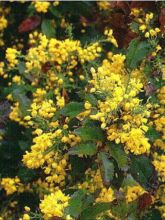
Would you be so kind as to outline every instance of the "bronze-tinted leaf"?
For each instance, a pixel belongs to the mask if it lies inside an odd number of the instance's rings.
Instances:
[[[18,32],[21,33],[28,32],[33,30],[40,24],[41,20],[42,19],[38,16],[34,15],[34,16],[29,17],[22,21],[18,28]]]

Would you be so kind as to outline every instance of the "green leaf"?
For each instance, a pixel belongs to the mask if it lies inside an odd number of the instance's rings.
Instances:
[[[45,33],[46,37],[50,38],[55,37],[56,32],[55,29],[52,24],[51,20],[47,19],[45,19],[42,21],[41,28],[41,29],[44,35]]]
[[[138,184],[132,176],[131,174],[127,174],[127,175],[124,179],[122,183],[122,186],[123,188],[129,186],[133,186],[138,185]]]
[[[155,130],[155,128],[154,127],[150,127],[148,131],[147,130],[146,135],[152,143],[153,142],[155,141],[155,140],[160,138],[161,136],[159,132]]]
[[[130,220],[132,219],[133,220],[137,219],[135,220],[138,220],[137,215],[137,201],[133,201],[133,202],[127,204],[125,201],[122,201],[120,202],[116,205],[113,206],[111,210],[112,214],[113,214],[121,219],[127,219],[127,216]]]
[[[130,44],[129,45],[128,52],[126,56],[126,64],[128,68],[132,70],[133,69],[137,68],[141,61],[148,55],[150,51],[150,47],[149,43],[148,43],[144,41],[140,41],[140,40],[136,38],[137,39],[132,40]]]
[[[99,153],[99,156],[98,156],[101,162],[101,170],[103,178],[104,183],[107,187],[108,186],[110,185],[110,181],[112,181],[114,176],[114,166],[113,162],[110,161],[108,157],[108,154],[104,152]]]
[[[93,196],[89,195],[86,195],[85,191],[83,190],[79,190],[74,193],[69,201],[69,206],[66,208],[65,213],[72,216],[73,217],[77,219],[79,217],[83,210],[84,210],[93,203]]]
[[[89,142],[85,142],[87,143],[81,143],[77,146],[72,148],[68,151],[68,154],[73,155],[78,155],[80,154],[92,156],[92,155],[96,154],[97,150],[97,147],[95,143]]]
[[[162,220],[161,215],[159,211],[160,210],[154,209],[150,210],[149,212],[145,213],[143,217],[142,216],[142,220]]]
[[[83,103],[75,102],[71,102],[65,106],[61,111],[61,114],[65,116],[75,117],[76,116],[84,110],[84,106]]]
[[[147,188],[149,184],[149,179],[152,175],[154,170],[153,171],[153,167],[149,158],[143,155],[141,156],[136,156],[132,155],[131,158],[131,166],[130,171],[132,175],[135,179],[137,181],[145,188]]]
[[[25,168],[26,167],[20,167],[18,173],[18,177],[20,177],[20,178],[24,183],[28,183],[30,181],[36,176],[36,172],[34,170]]]
[[[25,72],[26,67],[25,66],[25,62],[21,61],[20,61],[18,65],[18,70],[21,75],[23,75]]]
[[[18,102],[19,102],[20,106],[20,109],[23,117],[24,116],[27,114],[27,111],[30,106],[30,99],[26,97],[28,96],[25,95],[25,92],[22,90],[24,89],[18,88],[14,90],[13,89],[12,95],[14,100]]]
[[[132,22],[130,26],[130,27],[133,31],[137,33],[139,30],[139,24],[135,22]]]
[[[60,18],[61,16],[61,15],[59,11],[58,9],[57,11],[57,8],[53,6],[52,6],[48,8],[50,9],[49,10],[52,14],[53,15],[55,16],[53,17]]]
[[[86,94],[85,96],[85,100],[89,102],[94,106],[96,106],[98,101],[94,95],[92,94]]]
[[[97,215],[110,209],[111,208],[111,204],[109,203],[98,203],[86,209],[82,212],[81,219],[84,220],[95,220],[97,216]]]
[[[108,147],[111,155],[116,161],[118,165],[118,166],[120,169],[128,167],[128,160],[127,155],[123,149],[121,145],[119,145],[108,143]]]
[[[24,151],[28,149],[29,149],[29,143],[27,141],[19,140],[18,143],[20,147],[20,149]]]
[[[98,127],[89,127],[86,126],[79,128],[74,131],[75,134],[79,136],[80,136],[80,138],[84,141],[103,141],[104,139],[104,135],[102,129]]]

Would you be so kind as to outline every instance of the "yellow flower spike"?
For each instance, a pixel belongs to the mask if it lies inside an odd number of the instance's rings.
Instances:
[[[56,192],[49,195],[45,196],[43,200],[41,200],[40,207],[42,213],[44,214],[45,218],[50,218],[55,216],[58,217],[63,217],[64,215],[64,208],[66,208],[68,204],[69,196],[65,196],[61,191],[62,190],[57,190]]]

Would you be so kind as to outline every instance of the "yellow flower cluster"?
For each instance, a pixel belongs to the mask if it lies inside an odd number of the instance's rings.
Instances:
[[[16,49],[12,48],[7,48],[6,53],[6,58],[9,63],[9,67],[12,68],[14,68],[18,63],[18,61],[17,57],[19,53]]]
[[[78,183],[78,185],[77,185],[79,189],[86,189],[90,192],[92,193],[99,189],[103,189],[104,188],[102,179],[101,174],[99,169],[95,170],[92,170],[90,167],[85,173],[85,181],[82,183]]]
[[[47,13],[48,9],[50,5],[50,2],[46,1],[36,1],[35,3],[34,1],[34,6],[37,12],[42,13]]]
[[[165,155],[159,155],[156,153],[154,154],[154,158],[153,162],[152,162],[155,168],[158,173],[158,175],[160,179],[160,180],[164,182],[165,180]]]
[[[39,117],[39,116],[43,118],[48,119],[53,117],[55,112],[56,112],[56,108],[54,107],[53,102],[52,100],[46,100],[39,104],[35,103],[32,103],[30,111],[31,111],[31,116],[34,117]]]
[[[94,43],[93,43],[85,48],[78,48],[78,53],[81,63],[84,63],[86,61],[91,61],[95,59],[100,56],[100,52],[102,51],[101,47],[100,47],[98,42]]]
[[[54,153],[53,157],[49,158],[46,162],[47,162],[47,164],[44,168],[44,173],[49,175],[46,177],[46,181],[50,184],[50,188],[52,186],[54,186],[54,184],[58,184],[60,186],[64,186],[65,184],[65,178],[67,174],[66,175],[66,170],[68,162],[68,155],[60,155],[61,154],[57,153],[58,152]]]
[[[127,202],[131,202],[135,200],[141,195],[145,193],[145,191],[141,186],[137,185],[138,186],[129,186],[127,187],[126,196],[126,200]]]
[[[158,97],[160,101],[160,104],[164,105],[165,103],[165,86],[163,86],[159,89],[161,90],[158,90]]]
[[[61,69],[61,65],[66,62],[68,63],[67,67],[68,71],[76,67],[78,63],[78,58],[83,63],[86,61],[90,60],[91,61],[98,57],[99,57],[99,53],[101,52],[101,48],[98,43],[94,43],[90,45],[85,48],[82,48],[79,41],[72,40],[68,39],[61,41],[53,38],[49,40],[45,36],[41,34],[37,35],[38,34],[34,33],[38,39],[38,44],[35,46],[30,48],[26,57],[26,71],[28,72],[32,70],[38,73],[39,75],[40,71],[41,73],[42,67],[45,63],[49,62],[51,66],[57,65],[56,66],[57,70],[60,71]],[[35,36],[31,35],[31,39],[35,38],[33,37]]]
[[[131,12],[132,15],[135,16],[135,21],[139,24],[139,28],[140,32],[142,32],[146,38],[150,38],[157,37],[158,33],[160,33],[160,29],[158,27],[154,28],[152,28],[152,24],[151,24],[154,18],[154,14],[151,12],[145,14],[143,10],[141,9],[133,8]]]
[[[121,134],[121,137],[122,143],[125,143],[125,150],[133,153],[139,155],[137,154],[149,153],[150,147],[149,141],[148,138],[145,138],[144,131],[140,129],[136,128],[132,128],[128,134],[126,133]]]
[[[10,10],[10,8],[2,6],[4,5],[2,3],[0,6],[0,47],[3,47],[5,45],[4,32],[8,25],[7,15],[9,14]]]
[[[101,128],[107,130],[108,140],[113,141],[117,143],[123,143],[127,152],[129,151],[135,154],[149,153],[150,145],[147,138],[145,137],[145,133],[148,129],[147,124],[147,119],[150,115],[149,109],[150,105],[146,105],[145,108],[140,105],[140,99],[136,97],[142,90],[143,86],[142,81],[142,77],[134,77],[136,71],[138,70],[128,73],[124,67],[125,56],[118,54],[120,55],[111,55],[111,61],[104,60],[102,65],[97,71],[93,68],[91,68],[91,71],[93,78],[90,82],[93,84],[93,88],[91,88],[91,92],[95,92],[102,93],[106,95],[105,101],[98,100],[98,111],[96,114],[90,115],[90,118],[94,120],[99,120],[101,123]],[[118,124],[117,121],[122,119],[122,123]]]
[[[9,115],[9,118],[14,121],[19,123],[21,125],[25,126],[27,125],[26,121],[23,120],[22,114],[20,109],[20,105],[19,102],[15,102],[11,108],[11,111]],[[11,101],[12,100],[12,96],[8,96],[9,101],[11,97]]]
[[[0,183],[0,184],[4,190],[5,190],[7,195],[13,194],[15,192],[21,189],[22,185],[19,178],[17,177],[13,178],[2,178],[1,182]]]
[[[0,62],[0,77],[3,77],[4,79],[8,77],[8,74],[4,72],[4,68],[5,66],[4,62]]]
[[[6,18],[3,16],[1,17],[0,18],[0,32],[4,30],[6,28],[8,23]]]
[[[110,2],[106,1],[98,1],[97,4],[100,10],[106,10],[110,9]]]
[[[41,211],[44,215],[44,219],[46,220],[57,217],[64,217],[64,210],[68,205],[69,196],[64,195],[61,190],[59,190],[54,193],[52,193],[49,195],[45,195],[43,200],[41,200],[40,207]]]
[[[105,187],[103,188],[102,188],[100,193],[98,197],[96,198],[96,202],[112,202],[115,198],[113,189],[111,188],[106,189]]]
[[[27,167],[32,169],[33,168],[37,168],[43,165],[48,158],[49,160],[50,155],[54,154],[52,153],[54,152],[47,153],[49,154],[44,154],[45,151],[50,148],[53,144],[53,138],[55,138],[55,135],[52,135],[52,133],[44,133],[38,136],[33,139],[34,145],[31,146],[31,152],[26,152],[26,153],[23,157],[23,162]]]
[[[64,135],[61,139],[61,142],[67,144],[68,144],[73,147],[74,146],[79,143],[80,143],[81,139],[80,137],[75,135],[75,134],[70,133],[70,134],[67,135],[69,136]]]
[[[119,47],[118,46],[117,42],[113,35],[113,30],[111,29],[107,29],[104,31],[104,35],[107,36],[107,41],[111,42],[115,47]]]

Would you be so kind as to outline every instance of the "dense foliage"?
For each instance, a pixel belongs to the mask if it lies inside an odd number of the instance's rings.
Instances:
[[[90,2],[85,1],[73,2],[38,2],[14,1],[0,3],[0,220],[42,220],[126,220],[158,220],[165,219],[165,126],[164,106],[165,102],[165,60],[164,56],[165,6],[164,2]]]

